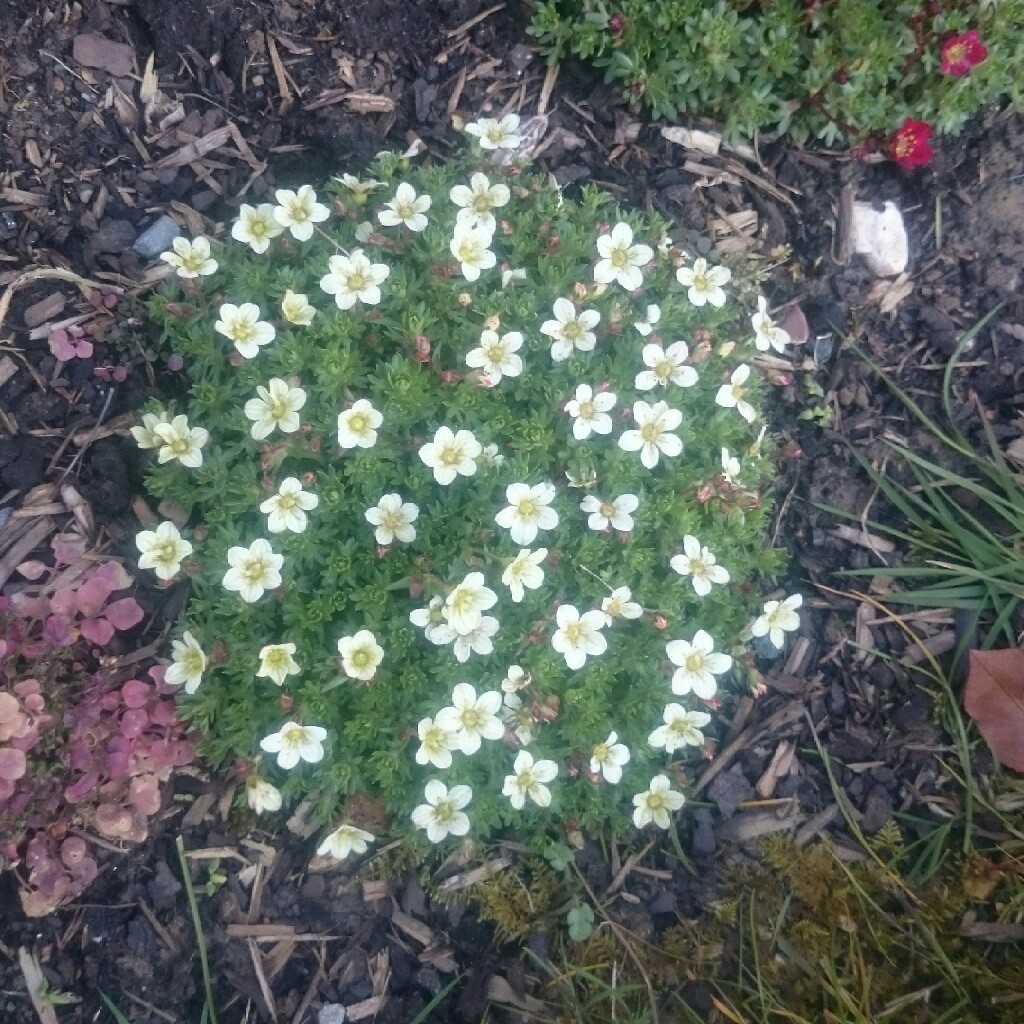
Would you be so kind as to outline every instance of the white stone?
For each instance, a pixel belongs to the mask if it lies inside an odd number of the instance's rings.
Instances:
[[[851,225],[852,249],[863,258],[870,270],[878,277],[890,277],[900,274],[906,269],[909,258],[908,238],[901,213],[893,202],[887,201],[880,212],[868,203],[854,202]]]

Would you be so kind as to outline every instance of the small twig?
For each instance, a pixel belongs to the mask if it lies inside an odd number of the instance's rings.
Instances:
[[[195,930],[202,971],[208,1024],[217,1024],[217,1022],[207,950],[198,906],[191,877],[190,868],[185,855],[183,838],[180,834],[175,841],[181,870]]]

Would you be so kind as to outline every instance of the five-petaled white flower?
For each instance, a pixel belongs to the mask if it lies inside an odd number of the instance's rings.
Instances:
[[[580,505],[582,511],[589,514],[588,525],[590,529],[599,532],[610,528],[622,532],[631,532],[635,524],[632,514],[638,508],[639,500],[636,495],[627,493],[619,496],[612,501],[603,500],[593,495],[586,495]]]
[[[268,533],[280,533],[287,530],[298,534],[304,532],[307,526],[306,512],[315,509],[319,503],[318,496],[303,489],[300,481],[294,477],[288,477],[282,480],[277,493],[264,500],[260,505],[260,511],[268,515]]]
[[[505,677],[502,682],[502,690],[506,693],[514,693],[525,688],[529,687],[532,682],[532,676],[519,665],[511,665],[508,670]]]
[[[551,355],[555,362],[565,361],[576,351],[592,351],[596,344],[596,335],[592,332],[601,319],[600,313],[592,309],[582,310],[577,314],[576,307],[570,300],[559,297],[553,303],[553,319],[544,322],[540,328],[540,332],[552,338]]]
[[[357,399],[353,405],[338,416],[338,441],[340,446],[346,449],[355,447],[371,449],[377,442],[377,429],[383,422],[383,415],[366,399]]]
[[[418,452],[420,459],[427,467],[432,469],[435,481],[442,485],[450,485],[458,475],[471,476],[477,472],[477,458],[482,454],[482,447],[470,431],[461,429],[454,433],[448,426],[441,426],[435,433],[433,440],[421,446]]]
[[[509,332],[500,337],[494,330],[484,330],[480,337],[480,346],[470,351],[465,358],[468,367],[481,369],[490,384],[495,385],[499,383],[503,376],[515,377],[521,375],[523,368],[522,358],[515,353],[523,346],[523,338],[521,332]]]
[[[503,116],[500,120],[489,118],[481,118],[476,122],[472,122],[465,125],[465,132],[478,138],[481,148],[486,150],[505,149],[517,149],[522,142],[519,134],[520,120],[518,114],[510,113]]]
[[[606,391],[599,391],[595,394],[591,386],[586,384],[579,384],[576,389],[574,398],[566,402],[565,409],[573,419],[573,435],[578,440],[585,440],[592,432],[598,434],[609,434],[613,427],[612,417],[607,414],[616,405],[616,394]]]
[[[461,271],[466,280],[475,281],[479,279],[481,271],[493,268],[496,264],[496,254],[489,248],[494,236],[479,226],[471,228],[457,224],[450,245],[451,254],[459,261]]]
[[[169,422],[157,422],[151,430],[159,440],[158,461],[162,464],[174,460],[189,468],[196,468],[202,465],[203,459],[202,447],[206,444],[209,438],[209,431],[200,427],[189,427],[187,416],[178,414]]]
[[[322,856],[328,855],[340,861],[345,859],[352,854],[360,855],[367,852],[368,844],[374,841],[376,837],[371,833],[348,823],[341,825],[325,837],[317,849],[317,855]]]
[[[503,183],[490,184],[488,177],[482,173],[476,172],[470,177],[470,185],[457,185],[452,187],[449,194],[452,202],[460,208],[455,223],[469,227],[478,227],[492,234],[496,228],[496,222],[492,210],[506,205],[510,198],[510,189]]]
[[[785,346],[791,342],[791,338],[787,331],[777,325],[768,312],[766,299],[762,296],[757,296],[758,312],[751,317],[751,323],[755,333],[755,347],[760,351],[767,351],[772,348],[781,353],[785,351]]]
[[[633,821],[636,828],[640,829],[652,823],[663,829],[668,829],[670,825],[669,813],[679,810],[685,804],[685,797],[680,793],[671,789],[670,780],[664,775],[659,774],[652,779],[648,790],[633,797],[634,808]]]
[[[729,449],[723,447],[721,450],[721,459],[722,475],[729,484],[734,485],[737,483],[737,479],[741,471],[741,464],[738,458],[730,454]]]
[[[208,659],[198,642],[190,631],[184,631],[181,640],[172,640],[172,663],[165,671],[164,680],[167,684],[175,686],[183,685],[187,694],[194,694],[199,686],[208,663]]]
[[[277,686],[283,686],[286,678],[289,674],[299,674],[301,670],[299,665],[294,658],[296,647],[295,643],[268,644],[259,651],[260,664],[255,676],[270,678]]]
[[[558,773],[558,766],[554,761],[544,759],[535,761],[532,754],[525,750],[520,750],[513,764],[513,773],[505,777],[502,794],[509,797],[512,807],[517,810],[523,810],[527,798],[543,809],[551,804],[551,793],[546,784],[553,781]]]
[[[181,561],[193,552],[193,545],[181,537],[176,526],[170,522],[163,522],[153,531],[143,531],[136,535],[135,541],[140,554],[138,565],[140,569],[153,568],[158,579],[169,580],[179,572]]]
[[[693,306],[701,307],[707,303],[719,309],[726,303],[726,294],[722,286],[731,280],[731,270],[723,266],[710,267],[704,257],[699,257],[694,260],[693,267],[682,267],[677,270],[676,277],[680,284],[688,288],[688,299]]]
[[[413,523],[419,516],[419,507],[412,502],[403,502],[401,495],[393,492],[382,496],[377,505],[366,510],[364,514],[367,522],[376,527],[374,536],[378,545],[387,546],[397,540],[403,543],[409,543],[415,539],[416,533]]]
[[[526,746],[532,742],[534,735],[534,729],[536,724],[531,706],[524,703],[516,692],[505,692],[501,717],[506,726],[510,728],[521,745]]]
[[[253,358],[258,354],[260,347],[268,344],[275,338],[276,332],[272,324],[260,320],[260,308],[252,303],[244,303],[240,305],[226,303],[219,306],[219,317],[214,326],[215,330],[231,340],[240,354],[247,359]]]
[[[309,303],[307,295],[287,289],[281,303],[281,311],[283,319],[289,323],[299,326],[308,326],[316,314],[316,309]]]
[[[703,597],[709,594],[713,585],[722,585],[729,582],[730,574],[724,567],[718,564],[715,556],[692,535],[685,535],[683,541],[684,553],[675,555],[670,560],[670,567],[681,575],[691,577],[693,588],[697,595]]]
[[[428,716],[419,721],[417,728],[420,745],[415,754],[416,763],[423,765],[430,763],[439,768],[446,769],[452,765],[452,751],[455,745],[455,733],[444,728]]]
[[[609,284],[614,281],[627,291],[632,291],[642,287],[643,275],[640,268],[647,265],[653,259],[654,253],[652,248],[644,244],[633,244],[633,232],[629,225],[624,222],[618,222],[612,229],[611,233],[599,236],[596,243],[600,259],[594,267],[594,281],[600,284]]]
[[[248,806],[254,813],[275,812],[281,809],[283,801],[281,792],[269,782],[254,773],[246,777],[246,797]]]
[[[327,736],[327,730],[318,726],[304,726],[290,720],[284,724],[279,731],[268,735],[260,743],[261,749],[268,753],[276,753],[278,767],[287,770],[293,768],[301,761],[312,763],[318,763],[323,760],[324,752],[323,743]]]
[[[274,216],[278,224],[289,231],[296,240],[303,241],[309,240],[312,236],[315,224],[325,221],[330,215],[329,207],[319,203],[312,187],[304,184],[297,191],[281,189],[275,191],[275,195],[278,205],[274,209]]]
[[[328,261],[329,272],[320,279],[320,287],[325,293],[334,295],[337,306],[343,310],[350,309],[357,301],[369,305],[375,305],[381,302],[380,285],[389,277],[391,270],[386,264],[372,263],[361,248],[356,248],[347,256],[336,254],[331,256]]]
[[[435,634],[435,638],[443,638],[444,645],[451,642],[456,660],[460,663],[465,663],[472,653],[487,655],[493,653],[494,647],[491,638],[497,633],[500,621],[491,616],[482,616],[475,627],[465,633],[458,633],[447,624]]]
[[[403,223],[412,232],[422,232],[426,227],[429,221],[425,215],[432,205],[432,198],[426,194],[418,195],[413,187],[408,182],[402,182],[398,186],[393,197],[377,214],[379,222],[385,226],[396,226]]]
[[[556,623],[558,627],[552,637],[552,647],[557,652],[563,654],[568,667],[574,670],[582,668],[588,656],[603,654],[607,648],[607,640],[600,631],[607,625],[604,613],[599,610],[591,610],[580,614],[576,607],[566,604],[558,608],[556,614]]]
[[[218,262],[212,258],[209,240],[203,236],[198,236],[191,241],[181,237],[175,238],[172,242],[172,250],[160,253],[160,259],[176,268],[177,276],[187,279],[192,279],[213,274],[218,268]]]
[[[671,662],[677,666],[671,681],[672,691],[678,695],[693,693],[702,700],[711,700],[717,691],[716,677],[731,670],[733,658],[729,655],[714,651],[714,640],[705,630],[697,630],[691,643],[681,639],[670,641],[666,644],[666,653]]]
[[[453,690],[452,700],[453,706],[440,709],[434,721],[448,731],[454,733],[453,746],[467,755],[471,755],[479,751],[483,739],[498,740],[504,735],[504,728],[498,714],[502,706],[502,695],[497,691],[486,691],[478,696],[474,687],[467,683],[459,683]]]
[[[358,200],[363,201],[373,191],[378,188],[384,187],[385,183],[374,179],[361,180],[349,173],[343,173],[340,178],[334,179],[340,181]]]
[[[682,440],[673,432],[682,424],[682,412],[669,407],[663,400],[652,405],[644,401],[636,401],[633,406],[633,415],[638,428],[626,431],[619,438],[618,446],[626,451],[640,451],[642,464],[648,469],[652,469],[658,464],[661,454],[671,457],[679,455],[683,449]]]
[[[164,443],[155,428],[159,425],[169,423],[170,417],[168,412],[162,410],[157,413],[143,413],[142,424],[130,428],[130,432],[136,441],[139,448],[145,450],[157,448]]]
[[[253,438],[259,440],[267,437],[276,427],[284,433],[292,433],[298,430],[300,426],[299,410],[304,407],[307,396],[302,388],[290,386],[288,382],[280,378],[271,378],[266,387],[262,385],[257,386],[257,397],[246,401],[243,411],[246,417],[254,422],[249,432]]]
[[[646,313],[644,319],[633,323],[633,327],[643,336],[650,336],[654,327],[660,320],[661,316],[661,310],[659,306],[655,304],[651,304],[646,307]]]
[[[483,574],[479,572],[471,572],[450,592],[443,606],[445,619],[450,627],[458,634],[467,634],[479,625],[483,612],[493,607],[497,602],[498,598],[496,593],[486,586]]]
[[[444,599],[439,596],[433,596],[429,602],[427,607],[413,610],[409,616],[410,622],[417,627],[424,629],[426,638],[430,641],[439,645],[446,642],[440,639],[435,639],[435,634],[447,625],[444,612]]]
[[[752,405],[745,398],[746,388],[744,387],[750,375],[750,367],[746,364],[741,364],[732,372],[729,385],[721,385],[716,395],[716,404],[724,408],[735,408],[742,418],[749,423],[753,422],[756,417],[756,412]]]
[[[750,627],[751,634],[756,637],[767,635],[770,641],[776,648],[781,649],[785,643],[785,633],[799,629],[800,619],[796,609],[802,606],[802,595],[795,594],[780,602],[774,600],[765,602],[762,613]]]
[[[622,776],[622,767],[630,761],[631,755],[629,749],[625,744],[618,742],[618,736],[615,731],[611,731],[607,740],[594,746],[589,767],[593,776],[602,775],[607,782],[614,784],[620,783]]]
[[[384,657],[384,650],[376,641],[374,634],[370,630],[363,629],[350,636],[344,636],[338,640],[337,645],[342,661],[342,669],[349,677],[364,681],[371,680]]]
[[[701,731],[712,719],[708,713],[700,711],[688,711],[677,703],[669,703],[664,707],[663,718],[664,724],[655,729],[650,735],[648,741],[649,745],[656,748],[664,748],[669,755],[682,746],[703,746],[705,738]]]
[[[670,383],[682,387],[691,387],[698,382],[698,374],[694,368],[685,364],[689,354],[688,346],[682,341],[676,341],[665,350],[661,345],[653,343],[645,345],[642,351],[643,362],[649,369],[640,372],[635,379],[635,386],[638,390],[647,391],[659,386],[666,386]]]
[[[512,541],[520,545],[527,545],[533,542],[540,529],[549,530],[557,526],[559,519],[557,512],[549,506],[556,495],[556,488],[548,481],[531,486],[521,482],[517,482],[506,487],[506,499],[509,504],[494,517],[498,525],[509,530]]]
[[[541,565],[548,555],[548,548],[539,548],[533,551],[524,547],[505,569],[500,581],[509,588],[511,597],[514,603],[519,603],[524,599],[525,589],[538,589],[543,582],[544,572]]]
[[[601,611],[605,614],[606,625],[611,626],[616,618],[633,619],[641,617],[643,613],[642,606],[633,600],[630,588],[622,586],[613,590],[611,594],[602,600]]]
[[[415,826],[425,830],[430,843],[438,843],[444,840],[448,835],[465,836],[469,830],[470,822],[463,809],[469,804],[472,798],[472,788],[465,785],[456,785],[450,789],[443,783],[435,779],[426,784],[424,792],[426,803],[417,806],[413,811],[411,817]]]
[[[239,217],[232,227],[231,235],[235,240],[248,244],[255,253],[261,254],[267,251],[271,239],[281,234],[285,228],[277,220],[274,213],[275,207],[268,202],[256,207],[243,203],[239,209]]]
[[[259,600],[267,590],[272,590],[281,585],[282,580],[280,570],[283,564],[283,556],[275,553],[266,539],[259,538],[253,541],[249,547],[235,546],[229,548],[227,556],[229,568],[222,580],[224,588],[230,591],[238,591],[242,599],[249,604]]]

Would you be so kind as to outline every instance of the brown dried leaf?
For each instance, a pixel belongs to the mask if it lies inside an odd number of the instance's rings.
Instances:
[[[1024,649],[1007,649],[992,651],[971,651],[965,696],[965,707],[1000,763],[1018,772],[1024,772]]]

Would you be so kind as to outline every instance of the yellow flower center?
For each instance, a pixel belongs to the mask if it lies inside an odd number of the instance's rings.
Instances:
[[[364,412],[356,412],[349,417],[349,428],[352,433],[358,434],[362,434],[367,432],[369,428],[369,416]]]
[[[471,207],[475,213],[485,213],[489,211],[491,207],[490,196],[486,193],[475,195]]]
[[[527,519],[536,518],[539,510],[537,501],[533,498],[525,498],[518,503],[518,514],[520,518]]]
[[[188,674],[198,674],[202,672],[204,668],[204,657],[201,652],[191,648],[185,652],[181,659],[181,665]]]
[[[275,420],[281,420],[290,413],[291,409],[287,397],[283,396],[274,396],[269,403],[269,410],[271,417]]]
[[[579,408],[579,414],[581,418],[588,419],[594,418],[596,411],[593,401],[581,402]]]
[[[251,339],[254,333],[253,325],[247,321],[243,320],[236,320],[231,326],[231,335],[233,339],[240,342],[244,342]]]
[[[654,368],[655,375],[662,380],[666,380],[670,378],[673,372],[673,365],[668,359],[663,359],[658,362]]]
[[[569,625],[565,627],[564,632],[565,637],[569,644],[576,645],[580,642],[584,634],[584,627],[578,622]]]
[[[457,466],[461,461],[461,453],[458,447],[451,445],[444,448],[440,455],[440,461],[443,466],[450,467]]]
[[[154,559],[159,563],[169,565],[178,561],[178,546],[174,539],[169,538],[159,542],[153,551]]]
[[[433,816],[436,823],[443,826],[450,824],[455,818],[457,812],[452,801],[446,800],[437,804],[434,809]]]
[[[574,342],[580,339],[584,333],[584,329],[577,319],[563,325],[562,334],[565,339]]]
[[[381,524],[384,529],[394,532],[398,530],[404,525],[405,521],[400,511],[388,511],[383,514]]]
[[[696,577],[707,576],[707,567],[704,562],[704,561],[698,558],[694,558],[689,561],[689,565],[690,573]]]
[[[600,763],[602,763],[608,759],[610,755],[610,749],[607,744],[601,743],[594,747],[593,752],[593,758]]]
[[[640,431],[641,436],[644,442],[648,444],[655,444],[660,437],[662,432],[658,423],[651,422],[644,425]]]
[[[695,273],[693,279],[693,283],[692,287],[699,292],[704,292],[710,290],[710,283],[705,273]]]
[[[191,447],[189,438],[185,437],[177,437],[171,442],[170,447],[174,456],[179,456],[187,453]]]
[[[660,793],[648,793],[647,798],[647,806],[651,811],[655,811],[665,809],[665,803],[664,796]]]
[[[269,568],[265,560],[261,557],[257,557],[249,560],[244,567],[242,571],[243,578],[249,583],[256,583],[262,581],[265,577]]]
[[[353,652],[351,656],[351,660],[354,666],[360,669],[368,667],[371,663],[372,659],[371,653],[365,648],[360,648]]]
[[[182,259],[182,264],[183,268],[192,273],[200,273],[205,262],[205,257],[200,254],[194,253]]]
[[[464,728],[469,731],[477,731],[483,722],[483,714],[474,707],[469,707],[462,710],[461,723]]]
[[[353,271],[347,275],[346,286],[349,291],[357,293],[365,289],[369,283],[366,275],[358,271]]]
[[[479,253],[475,244],[470,240],[466,239],[461,242],[458,249],[458,257],[461,263],[475,263],[479,258]]]
[[[627,250],[623,248],[617,248],[612,251],[610,259],[613,266],[619,270],[627,266],[629,262],[629,255]]]
[[[611,519],[615,514],[615,508],[614,504],[607,502],[603,502],[600,506],[600,513],[604,518]]]
[[[685,658],[685,667],[688,672],[695,673],[702,672],[704,665],[704,655],[700,652],[692,652]]]
[[[505,352],[503,347],[499,344],[494,344],[485,350],[485,354],[490,363],[499,364],[505,359]]]
[[[291,493],[287,493],[278,495],[277,505],[279,511],[287,512],[293,509],[297,506],[297,496]]]

